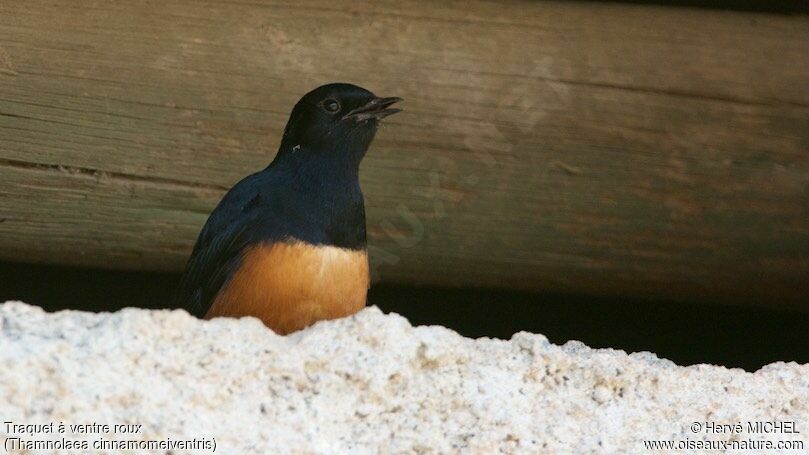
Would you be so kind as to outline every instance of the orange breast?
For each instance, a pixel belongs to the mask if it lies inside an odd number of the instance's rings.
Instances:
[[[206,319],[222,316],[234,317],[253,316],[260,318],[266,325],[279,334],[286,334],[306,327],[319,320],[339,318],[353,314],[365,306],[369,280],[368,258],[366,251],[358,251],[329,246],[315,246],[300,242],[282,243],[255,245],[245,252],[241,266],[233,275],[220,292],[206,315]]]

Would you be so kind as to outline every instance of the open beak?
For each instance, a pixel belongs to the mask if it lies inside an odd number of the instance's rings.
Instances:
[[[388,97],[384,98],[375,98],[365,105],[355,109],[346,114],[342,119],[353,119],[357,122],[361,122],[372,118],[379,120],[396,113],[401,112],[401,109],[395,108],[390,108],[390,106],[402,100],[402,98],[396,97]]]

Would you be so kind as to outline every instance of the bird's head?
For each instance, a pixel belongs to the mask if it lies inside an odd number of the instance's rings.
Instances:
[[[379,98],[371,92],[355,85],[343,83],[333,83],[316,88],[302,97],[293,109],[285,129],[278,157],[299,156],[303,158],[318,156],[327,156],[332,159],[352,165],[358,165],[364,156],[375,134],[381,119],[401,111],[391,106],[402,99],[395,97]]]

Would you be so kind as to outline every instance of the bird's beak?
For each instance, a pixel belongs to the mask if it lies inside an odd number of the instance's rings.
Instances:
[[[342,119],[352,119],[357,122],[361,122],[373,118],[379,120],[396,113],[401,112],[401,109],[388,107],[402,100],[402,98],[396,97],[387,97],[385,98],[375,98],[365,105],[355,109],[346,114]]]

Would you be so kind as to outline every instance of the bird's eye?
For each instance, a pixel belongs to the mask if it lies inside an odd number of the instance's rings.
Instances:
[[[335,113],[339,111],[340,109],[340,103],[333,99],[328,99],[323,102],[323,107],[327,112],[331,113]]]

